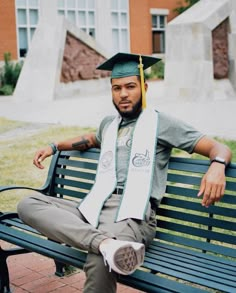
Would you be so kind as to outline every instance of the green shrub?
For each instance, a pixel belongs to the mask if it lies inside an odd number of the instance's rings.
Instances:
[[[12,95],[14,91],[14,89],[12,85],[6,84],[1,87],[0,88],[0,95]]]
[[[180,14],[184,12],[188,9],[195,4],[201,0],[186,0],[184,1],[185,3],[186,4],[182,4],[182,2],[177,3],[179,4],[179,7],[175,8],[174,11],[174,12],[178,12],[176,13]]]
[[[10,52],[6,52],[5,54],[4,52],[4,64],[3,71],[0,75],[0,83],[1,85],[0,90],[0,94],[7,95],[11,95],[13,92],[16,86],[22,67],[22,63],[15,63],[11,61],[11,54]]]
[[[154,64],[151,68],[150,72],[145,72],[145,78],[148,79],[164,79],[164,69],[165,65],[163,61],[159,61],[158,63]]]

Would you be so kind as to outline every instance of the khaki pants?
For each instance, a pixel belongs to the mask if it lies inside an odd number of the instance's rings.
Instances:
[[[143,243],[147,246],[155,235],[156,220],[154,211],[149,207],[146,217],[146,221],[129,219],[115,223],[114,221],[120,201],[120,195],[114,193],[106,202],[102,210],[99,220],[99,225],[97,229],[89,224],[77,208],[78,202],[69,201],[58,198],[50,197],[37,193],[29,197],[24,198],[18,205],[18,212],[19,216],[24,222],[33,227],[47,237],[58,242],[63,243],[81,249],[89,251],[84,269],[86,274],[86,280],[84,288],[84,292],[89,293],[96,293],[107,292],[111,293],[116,292],[116,286],[117,274],[113,272],[109,272],[108,266],[105,266],[103,258],[99,251],[99,246],[102,241],[107,238],[115,238],[121,240],[133,241]]]

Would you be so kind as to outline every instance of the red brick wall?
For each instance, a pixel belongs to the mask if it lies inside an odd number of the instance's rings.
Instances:
[[[13,60],[17,59],[17,43],[16,28],[15,7],[15,0],[0,0],[0,61],[4,59],[2,55],[6,52],[10,52]]]
[[[146,1],[129,0],[129,5],[130,5],[129,9],[130,17],[130,44],[131,52],[134,53],[150,54],[151,52],[151,31],[150,33],[151,25],[151,19],[149,11],[149,1],[145,0]]]
[[[179,0],[158,0],[160,1],[152,0],[144,0],[140,1],[134,0],[129,0],[130,10],[130,42],[131,52],[134,53],[152,54],[152,49],[151,18],[150,9],[153,8],[165,9],[169,9],[169,14],[167,18],[168,22],[177,15],[173,12],[173,9],[179,6]]]
[[[229,72],[229,59],[228,61],[229,55],[228,50],[228,42],[229,24],[229,20],[228,18],[225,20],[212,31],[212,37],[213,53],[214,75],[215,78],[218,79],[228,78]]]
[[[97,65],[103,63],[106,59],[95,51],[86,45],[81,41],[68,32],[67,34],[63,58],[60,82],[66,83],[73,82],[79,80],[86,80],[97,79],[102,77],[106,77],[110,76],[110,72],[101,70],[96,70]]]

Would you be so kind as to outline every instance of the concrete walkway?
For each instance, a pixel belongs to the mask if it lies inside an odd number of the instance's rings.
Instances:
[[[104,116],[115,113],[111,100],[110,89],[105,92],[96,95],[86,95],[86,97],[82,97],[66,99],[61,99],[49,102],[41,101],[24,101],[18,100],[12,96],[8,97],[0,96],[0,117],[4,117],[15,120],[42,123],[56,123],[64,125],[77,125],[82,127],[89,126],[97,127]],[[159,111],[163,111],[179,118],[191,124],[203,132],[209,135],[231,139],[236,139],[236,99],[221,99],[205,101],[200,100],[196,102],[184,101],[179,101],[172,99],[168,99],[164,97],[163,90],[164,89],[163,82],[157,81],[149,82],[149,87],[147,95],[147,103],[152,106],[156,107]]]

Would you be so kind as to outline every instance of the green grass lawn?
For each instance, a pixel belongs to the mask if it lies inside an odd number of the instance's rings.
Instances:
[[[44,161],[45,169],[41,170],[37,168],[33,165],[33,158],[36,151],[51,142],[65,139],[81,135],[94,130],[86,128],[54,125],[50,125],[42,130],[37,131],[36,134],[30,135],[26,135],[23,129],[27,124],[22,122],[8,120],[0,117],[0,184],[1,186],[14,185],[38,187],[42,186],[46,179],[48,166],[50,162],[50,157]],[[21,197],[29,194],[29,191],[23,190],[17,190],[15,191],[11,191],[0,193],[0,210],[15,210],[16,202],[18,202]],[[8,131],[12,131],[17,128],[17,135],[12,135],[8,138],[2,138],[1,134],[5,133]],[[22,128],[22,135],[18,134]]]
[[[34,134],[27,134],[24,130],[28,123],[9,120],[0,117],[0,185],[16,185],[36,187],[42,186],[47,177],[47,168],[50,162],[49,158],[44,162],[45,168],[43,171],[35,167],[32,163],[35,151],[45,146],[50,142],[62,140],[81,135],[87,132],[94,131],[96,129],[88,128],[74,127],[55,125],[49,125],[46,128],[39,130]],[[28,194],[31,191],[19,190],[0,193],[0,210],[15,210],[16,202],[18,202],[20,198]],[[217,138],[217,140],[224,142],[231,148],[234,158],[236,158],[236,141],[230,140],[224,140]],[[189,155],[178,150],[173,150],[174,155],[189,156]],[[13,132],[13,134],[9,137],[1,137],[1,134],[7,133],[9,131]],[[192,157],[200,157],[193,153]],[[16,135],[15,135],[13,130],[17,130]]]
[[[24,122],[15,121],[9,120],[5,118],[0,117],[0,134],[4,133],[5,132],[9,131],[18,127],[20,127],[24,125],[26,125],[26,123]]]
[[[216,138],[216,140],[225,144],[231,149],[233,155],[232,160],[234,163],[236,160],[236,141],[234,140],[228,140],[217,137],[214,137],[215,140]],[[174,155],[178,155],[182,156],[185,155],[184,152],[178,149],[174,149],[173,152]],[[191,156],[192,158],[209,159],[205,157],[197,154],[192,154]]]

